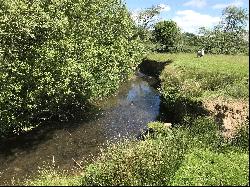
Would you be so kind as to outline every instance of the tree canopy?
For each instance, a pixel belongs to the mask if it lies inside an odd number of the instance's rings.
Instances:
[[[222,20],[221,24],[224,32],[236,32],[243,29],[246,25],[246,21],[248,20],[248,15],[247,10],[239,7],[233,6],[227,6],[222,12]]]
[[[170,49],[175,47],[179,44],[181,37],[181,33],[180,29],[177,25],[177,23],[171,20],[168,21],[166,20],[162,21],[161,21],[155,24],[153,32],[153,34],[155,41],[160,43],[161,44],[165,51],[169,51]]]

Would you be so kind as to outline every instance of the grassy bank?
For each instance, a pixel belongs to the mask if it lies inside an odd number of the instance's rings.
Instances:
[[[68,176],[54,172],[45,172],[35,180],[26,182],[26,185],[134,185],[189,186],[216,185],[224,186],[227,185],[249,185],[249,131],[247,117],[244,116],[248,110],[248,106],[246,103],[248,99],[248,57],[244,56],[235,56],[207,55],[202,58],[196,58],[195,54],[153,54],[148,56],[149,60],[160,61],[172,61],[165,68],[160,77],[161,81],[161,88],[159,88],[163,96],[167,113],[175,116],[173,127],[166,127],[164,123],[156,122],[147,125],[156,132],[147,136],[145,141],[129,141],[125,140],[117,144],[111,144],[96,161],[90,164],[85,168],[80,176],[74,177]],[[233,136],[229,139],[225,139],[225,134],[221,133],[228,128],[226,122],[229,117],[236,120],[230,124],[235,126]],[[233,107],[236,102],[237,107]]]
[[[166,66],[160,77],[161,81],[161,86],[160,90],[164,98],[164,109],[167,114],[172,117],[168,120],[179,123],[184,121],[186,116],[194,117],[208,115],[212,115],[216,121],[221,127],[223,129],[226,136],[231,136],[235,133],[241,124],[247,123],[249,110],[248,100],[249,94],[249,65],[248,56],[237,56],[215,55],[206,55],[202,58],[198,58],[193,54],[151,54],[148,58],[152,60],[162,61],[171,60],[174,62]]]
[[[34,181],[30,181],[25,185],[106,185],[158,185],[162,186],[195,185],[247,185],[249,180],[249,163],[248,159],[249,157],[247,149],[242,146],[244,141],[239,141],[225,142],[217,133],[217,126],[212,119],[206,118],[201,118],[188,123],[192,128],[181,127],[172,129],[164,128],[162,123],[153,123],[154,128],[158,130],[154,136],[149,137],[144,141],[125,141],[118,144],[113,144],[92,164],[86,167],[81,176],[73,177],[63,175],[53,172],[46,172]]]

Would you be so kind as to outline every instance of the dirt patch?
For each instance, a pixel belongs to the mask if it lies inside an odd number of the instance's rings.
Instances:
[[[204,102],[203,104],[206,109],[210,111],[211,115],[214,116],[215,120],[221,125],[222,129],[222,133],[225,138],[232,138],[235,134],[240,126],[244,124],[248,124],[249,123],[245,123],[249,120],[249,101],[243,100],[224,100],[220,98],[217,99],[211,100],[209,100]]]

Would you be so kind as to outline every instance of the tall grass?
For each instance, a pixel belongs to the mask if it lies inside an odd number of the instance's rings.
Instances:
[[[249,168],[248,155],[247,150],[242,151],[236,149],[229,143],[223,140],[218,133],[217,124],[210,118],[203,117],[188,123],[183,127],[168,129],[158,128],[159,126],[163,127],[162,123],[149,124],[150,128],[154,127],[156,131],[153,137],[149,135],[147,141],[137,142],[127,142],[112,146],[101,156],[97,162],[88,166],[83,175],[82,181],[82,185],[141,185],[145,186],[152,185],[162,186],[183,185],[244,185],[248,184],[249,173],[248,175]]]
[[[95,163],[88,166],[83,175],[82,184],[87,185],[134,185],[138,186],[143,185],[165,185],[169,183],[174,174],[178,169],[182,161],[185,151],[185,142],[178,141],[179,137],[172,132],[169,132],[160,138],[150,139],[150,138],[145,141],[137,142],[124,142],[110,147]]]
[[[242,186],[249,185],[249,176],[248,174],[249,170],[248,155],[232,151],[224,153],[220,153],[214,152],[208,149],[193,149],[187,154],[185,159],[182,165],[176,173],[171,185],[176,186],[215,186]]]
[[[81,184],[81,176],[71,176],[63,172],[56,171],[55,169],[51,168],[49,169],[45,169],[41,170],[39,176],[37,176],[37,178],[32,180],[28,180],[23,183],[18,184],[20,185],[31,186],[80,186]]]

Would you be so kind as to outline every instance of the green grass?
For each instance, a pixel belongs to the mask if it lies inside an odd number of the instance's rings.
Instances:
[[[64,172],[60,172],[54,169],[50,168],[51,169],[42,169],[40,172],[39,176],[37,176],[37,178],[30,180],[25,181],[24,183],[18,185],[31,186],[80,186],[81,184],[81,176],[71,176],[67,174]]]
[[[195,54],[189,54],[182,53],[178,54],[149,54],[148,59],[157,61],[161,62],[162,61],[171,60],[174,62],[172,64],[168,65],[162,73],[161,77],[162,83],[162,92],[165,96],[173,94],[173,91],[176,95],[183,96],[188,98],[197,99],[203,99],[209,97],[216,97],[220,96],[228,98],[245,99],[249,98],[249,92],[248,88],[249,82],[249,63],[248,56],[241,56],[219,55],[206,55],[201,58],[197,58]]]
[[[164,129],[161,123],[150,123],[149,126],[157,130],[157,133],[142,142],[127,142],[112,146],[100,157],[98,161],[88,166],[83,175],[82,185],[131,185],[154,186],[199,185],[247,185],[249,177],[249,165],[248,161],[249,157],[247,149],[237,149],[231,143],[224,141],[217,132],[217,126],[212,119],[203,117],[187,123],[185,127],[181,127],[170,129]]]
[[[171,185],[176,186],[222,186],[244,186],[249,185],[249,174],[248,176],[249,168],[249,158],[248,154],[244,154],[236,152],[231,151],[224,153],[217,153],[212,151],[208,149],[193,149],[186,156],[185,160],[182,165],[176,173]]]
[[[188,122],[183,126],[170,129],[164,128],[162,123],[155,122],[148,125],[156,130],[155,134],[149,135],[145,141],[124,141],[117,144],[111,144],[101,155],[95,162],[86,167],[81,176],[77,177],[64,176],[52,171],[46,171],[36,180],[25,184],[28,185],[82,185],[87,186],[94,185],[103,186],[101,185],[109,186],[124,185],[131,186],[136,185],[149,186],[204,185],[247,185],[249,176],[249,162],[248,164],[249,155],[247,149],[239,149],[235,147],[232,142],[227,142],[223,141],[217,132],[217,126],[211,118],[206,118],[202,117],[192,121]]]
[[[248,56],[212,55],[206,55],[198,59],[195,54],[188,54],[184,53],[174,54],[165,54],[153,53],[147,56],[148,59],[160,62],[165,61],[173,61],[165,67],[160,76],[161,82],[161,86],[159,89],[164,99],[165,110],[168,115],[172,117],[170,120],[175,123],[181,122],[186,115],[194,116],[195,117],[201,115],[208,115],[209,111],[204,107],[204,103],[214,103],[218,101],[232,101],[232,103],[239,102],[246,104],[249,100],[249,63]]]

